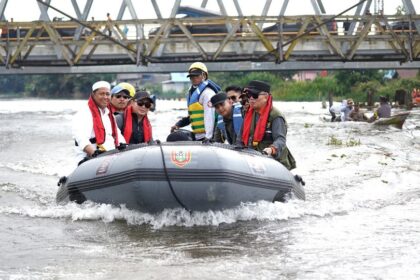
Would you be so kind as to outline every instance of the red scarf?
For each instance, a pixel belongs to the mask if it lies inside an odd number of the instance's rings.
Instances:
[[[252,144],[255,146],[262,140],[264,135],[269,115],[272,108],[272,95],[269,95],[266,106],[261,110],[259,119],[254,129],[254,132],[252,142],[257,144]],[[249,139],[254,112],[254,109],[250,106],[245,116],[244,121],[243,127],[242,140],[247,147],[248,145]]]
[[[92,115],[93,121],[93,127],[95,135],[96,140],[96,144],[99,145],[103,144],[105,141],[105,130],[104,126],[102,122],[101,115],[98,107],[91,96],[88,101],[88,105]],[[116,123],[114,117],[115,116],[111,113],[111,109],[109,105],[108,107],[109,111],[109,116],[111,124],[112,130],[112,135],[114,139],[115,148],[116,147],[117,147],[119,142],[118,140],[118,136]]]
[[[128,144],[130,140],[132,135],[132,124],[133,120],[132,115],[132,107],[131,105],[126,108],[124,115],[125,120],[124,121],[125,125],[124,130],[124,137],[125,139]],[[144,141],[145,143],[149,142],[152,138],[152,128],[149,120],[147,114],[143,117],[142,123],[143,125]]]

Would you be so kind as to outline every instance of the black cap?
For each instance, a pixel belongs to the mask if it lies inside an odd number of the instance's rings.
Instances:
[[[211,98],[210,102],[211,101],[213,107],[214,107],[218,104],[222,103],[226,100],[228,99],[227,94],[224,92],[220,92],[216,94]]]
[[[139,100],[145,99],[149,99],[149,100],[152,104],[153,102],[152,98],[151,98],[149,93],[146,91],[137,91],[135,95],[134,96],[134,100],[138,101]]]
[[[202,70],[198,69],[191,69],[191,70],[187,76],[187,77],[194,76],[198,76],[202,74],[203,72]]]
[[[270,93],[271,86],[267,83],[262,81],[254,80],[252,81],[250,81],[248,85],[247,84],[246,89],[256,92],[265,92]]]

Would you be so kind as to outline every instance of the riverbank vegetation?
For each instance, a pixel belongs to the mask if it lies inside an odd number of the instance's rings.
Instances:
[[[80,74],[76,75],[52,74],[50,75],[6,75],[0,76],[0,87],[2,96],[21,97],[57,98],[67,99],[72,98],[76,99],[85,98],[90,94],[92,84],[96,81],[103,80],[110,81],[115,80],[116,75],[112,74]]]
[[[382,95],[393,97],[396,90],[404,90],[410,93],[413,88],[420,88],[420,75],[407,79],[398,78],[389,80],[384,79],[384,72],[380,70],[349,70],[345,71],[330,71],[326,77],[318,77],[311,81],[296,81],[292,79],[293,72],[236,72],[210,73],[210,77],[224,88],[229,85],[245,86],[250,80],[262,80],[270,83],[275,100],[292,101],[316,101],[327,100],[330,93],[337,100],[351,97],[357,102],[366,102],[367,91],[373,93],[376,97]],[[56,75],[6,75],[0,76],[1,96],[12,96],[52,98],[87,98],[90,93],[91,86],[94,82],[99,80],[116,81],[116,74],[111,74]],[[179,98],[184,97],[185,93],[163,92],[160,84],[145,84],[144,87],[160,98]]]
[[[284,77],[280,72],[271,72],[237,73],[233,76],[224,74],[216,73],[211,76],[221,84],[232,84],[245,85],[251,80],[255,79],[268,81],[271,85],[272,93],[276,100],[293,101],[318,101],[327,100],[329,93],[333,95],[335,100],[340,100],[344,98],[353,98],[355,102],[365,102],[367,94],[369,91],[377,97],[381,95],[393,97],[396,90],[404,90],[410,93],[413,88],[420,88],[420,77],[419,73],[415,78],[397,78],[389,80],[384,79],[384,72],[380,70],[350,70],[346,71],[334,71],[325,77],[317,77],[312,81],[294,81],[288,77]]]

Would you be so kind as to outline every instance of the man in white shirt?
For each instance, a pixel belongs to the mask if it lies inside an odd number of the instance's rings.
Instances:
[[[121,143],[125,143],[125,140],[116,124],[114,116],[110,109],[110,84],[105,81],[100,81],[93,84],[92,88],[92,92],[87,104],[77,112],[73,119],[73,123],[72,127],[73,137],[75,141],[77,157],[79,164],[87,157],[94,155],[96,151],[101,152],[107,151],[117,148]]]
[[[196,141],[209,141],[213,136],[215,121],[215,115],[214,108],[209,106],[211,97],[215,95],[222,88],[208,78],[208,71],[206,65],[200,62],[195,62],[190,67],[188,76],[190,79],[192,84],[188,92],[187,98],[188,110],[189,116],[183,118],[170,128],[172,133],[175,130],[190,124]]]

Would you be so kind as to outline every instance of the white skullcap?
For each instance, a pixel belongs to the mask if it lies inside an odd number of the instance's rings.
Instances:
[[[92,91],[94,91],[100,88],[106,88],[110,90],[111,88],[110,83],[109,83],[106,81],[99,81],[95,83],[92,86]]]

